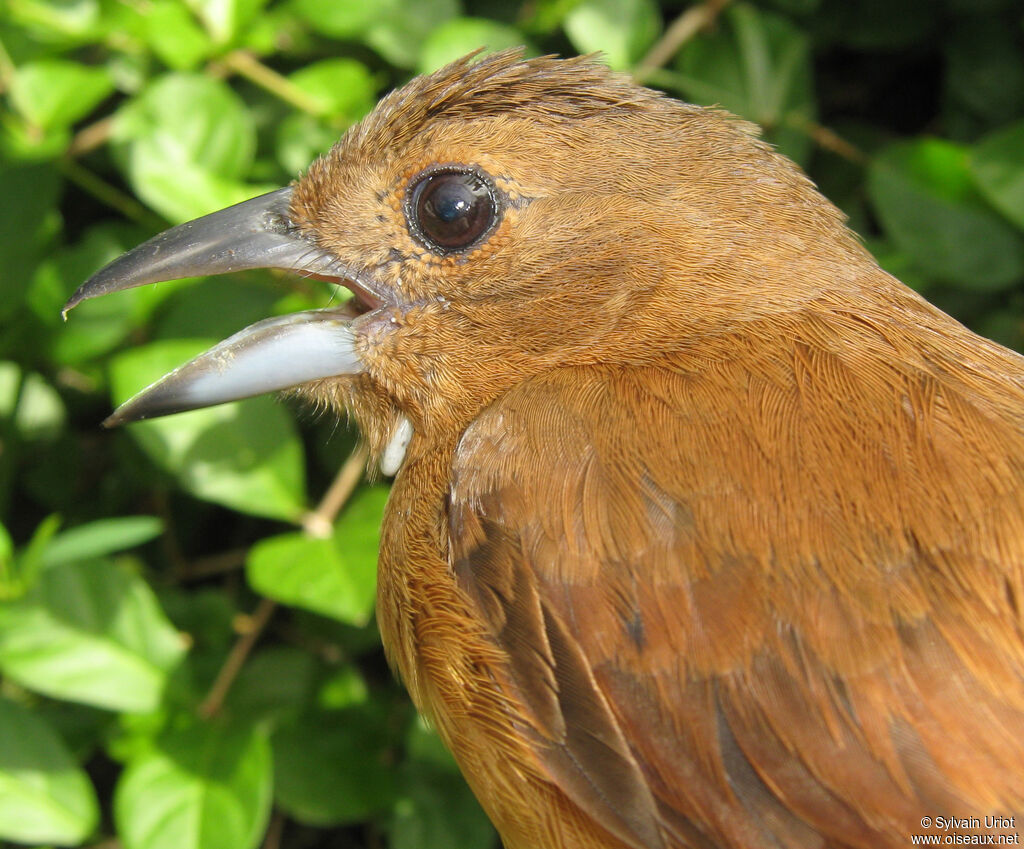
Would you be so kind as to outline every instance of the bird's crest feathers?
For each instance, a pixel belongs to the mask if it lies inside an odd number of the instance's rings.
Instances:
[[[626,75],[614,73],[594,55],[561,60],[551,56],[523,59],[521,49],[517,48],[482,57],[477,53],[470,54],[428,75],[418,77],[387,95],[354,133],[360,145],[376,146],[411,138],[436,121],[485,118],[527,110],[551,119],[584,119],[612,111],[633,112],[672,102],[657,92],[637,86]]]

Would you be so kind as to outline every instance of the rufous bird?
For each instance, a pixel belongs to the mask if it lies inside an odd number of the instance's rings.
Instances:
[[[396,476],[384,517],[379,558],[378,620],[390,662],[451,750],[508,849],[908,847],[925,817],[977,818],[944,834],[982,834],[986,815],[1024,817],[1024,358],[971,332],[885,273],[799,168],[758,139],[754,127],[719,110],[692,107],[636,85],[587,58],[527,60],[505,53],[474,61],[467,58],[395,91],[293,185],[162,233],[99,271],[68,302],[159,280],[268,266],[333,281],[353,290],[351,305],[269,319],[243,330],[127,402],[111,418],[115,424],[284,388],[354,415],[371,449]]]

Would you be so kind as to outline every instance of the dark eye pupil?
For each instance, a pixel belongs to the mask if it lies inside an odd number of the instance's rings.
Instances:
[[[477,174],[456,172],[430,175],[415,185],[410,198],[410,216],[413,227],[431,249],[444,254],[468,248],[492,227],[496,217],[496,204],[488,183]]]

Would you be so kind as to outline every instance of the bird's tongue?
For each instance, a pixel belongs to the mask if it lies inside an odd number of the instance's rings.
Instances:
[[[363,368],[355,349],[348,309],[327,309],[302,312],[264,320],[248,327],[175,370],[122,405],[105,423],[109,426],[210,406],[299,385],[313,380],[359,373]],[[329,255],[298,235],[287,219],[291,189],[286,187],[165,231],[113,261],[90,278],[68,299],[63,315],[83,300],[153,282],[256,268],[280,268],[334,280],[346,276]]]

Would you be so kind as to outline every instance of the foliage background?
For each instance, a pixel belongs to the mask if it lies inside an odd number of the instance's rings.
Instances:
[[[768,138],[803,164],[890,270],[974,328],[1018,349],[1024,341],[1024,6],[1013,0],[764,0],[691,4],[668,0],[527,0],[3,0],[0,13],[0,667],[0,843],[140,849],[246,849],[257,846],[487,849],[497,840],[435,736],[419,722],[385,667],[372,617],[376,537],[386,486],[359,484],[364,458],[346,427],[268,398],[106,432],[98,424],[113,404],[208,344],[261,317],[327,304],[327,286],[265,273],[163,284],[85,303],[63,325],[61,303],[90,272],[157,230],[288,182],[390,88],[479,46],[525,45],[529,53],[605,51],[609,63],[683,99],[721,105],[761,124]]]

